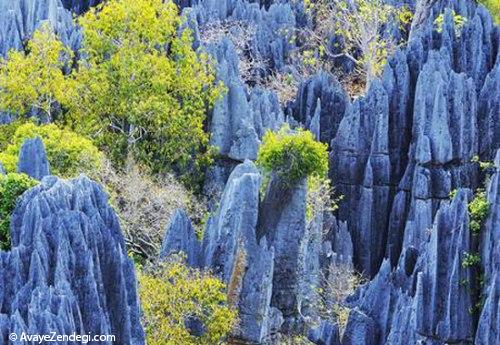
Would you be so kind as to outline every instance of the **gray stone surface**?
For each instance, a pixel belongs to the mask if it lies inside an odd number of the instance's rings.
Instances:
[[[45,149],[43,141],[40,137],[37,137],[32,139],[25,139],[20,149],[19,157],[17,167],[17,172],[24,173],[33,178],[39,180],[46,176],[50,175],[50,168]]]
[[[167,227],[165,235],[160,252],[160,259],[165,259],[172,254],[180,254],[186,256],[186,262],[193,267],[198,267],[200,264],[201,244],[197,237],[197,235],[187,214],[184,209],[178,209],[172,217]]]
[[[5,252],[0,250],[0,343],[4,344],[10,333],[48,334],[52,331],[58,334],[113,334],[119,344],[145,344],[140,318],[139,304],[133,262],[128,258],[124,241],[116,215],[108,204],[107,196],[97,184],[83,176],[66,182],[55,177],[45,177],[40,184],[23,195],[12,216],[11,232],[12,238],[12,250]]]

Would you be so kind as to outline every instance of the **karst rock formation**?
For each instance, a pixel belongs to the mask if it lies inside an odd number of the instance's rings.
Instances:
[[[365,95],[352,99],[337,78],[321,71],[301,83],[293,100],[283,105],[275,92],[240,74],[241,54],[229,35],[206,43],[204,33],[213,23],[237,21],[256,27],[245,53],[267,62],[267,68],[253,70],[254,78],[265,78],[275,71],[297,73],[289,58],[298,43],[289,39],[289,32],[312,25],[300,0],[177,0],[189,28],[193,31],[195,48],[208,50],[216,63],[217,76],[228,90],[207,118],[213,146],[218,146],[220,156],[206,174],[205,191],[211,195],[211,215],[200,240],[185,209],[176,211],[168,224],[159,259],[183,251],[190,266],[210,269],[226,282],[238,280],[239,327],[234,337],[245,344],[276,343],[276,334],[304,334],[317,345],[448,344],[500,345],[500,29],[486,9],[472,0],[388,1],[396,5],[405,3],[416,12],[408,40],[389,58],[381,76],[370,83]],[[119,344],[144,344],[134,267],[127,253],[117,218],[101,187],[84,176],[67,181],[51,176],[43,144],[36,139],[23,144],[18,169],[42,181],[22,196],[11,220],[12,250],[0,252],[0,344],[9,344],[8,335],[13,331],[114,334]],[[265,131],[278,129],[285,123],[310,129],[317,138],[330,146],[330,176],[336,193],[343,195],[336,212],[307,217],[307,181],[288,186],[275,175],[266,182],[254,162]],[[77,50],[83,35],[72,19],[101,1],[87,0],[0,0],[0,56],[12,48],[19,49],[40,23],[49,22],[65,44]],[[346,265],[360,271],[367,281],[346,299],[350,309],[345,329],[320,315],[316,299],[322,276],[330,265]],[[479,235],[471,233],[469,205],[477,188],[483,188],[490,206]],[[463,264],[464,258],[471,253],[480,257],[479,270]],[[467,18],[462,28],[455,27],[454,14]],[[346,71],[353,67],[340,57],[336,63]],[[434,20],[443,13],[442,29],[436,30]],[[10,122],[9,114],[0,114],[0,123]],[[492,162],[485,171],[477,161]]]

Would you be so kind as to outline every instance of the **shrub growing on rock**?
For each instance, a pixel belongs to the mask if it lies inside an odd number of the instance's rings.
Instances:
[[[312,49],[304,51],[312,57],[314,55],[331,59],[342,56],[346,57],[355,63],[356,67],[366,79],[367,90],[371,81],[381,73],[388,57],[398,44],[388,35],[383,35],[384,26],[391,21],[396,21],[403,26],[409,24],[408,20],[409,12],[405,6],[399,9],[381,0],[304,0],[304,5],[312,17],[314,24],[314,30],[307,30],[304,34],[307,44]],[[344,42],[341,48],[338,44],[331,45],[331,38],[335,35],[342,36]],[[337,48],[343,49],[339,54]],[[316,63],[316,57],[312,62]]]
[[[37,184],[36,180],[32,179],[24,174],[10,173],[6,175],[0,175],[0,249],[6,250],[10,249],[10,218],[19,196],[29,189]]]
[[[235,325],[236,312],[228,306],[225,283],[208,273],[189,268],[180,261],[173,258],[170,262],[163,263],[151,270],[139,272],[139,289],[143,312],[143,323],[146,333],[148,344],[153,345],[183,344],[188,345],[212,345],[220,344]]]
[[[8,172],[15,172],[21,146],[25,139],[30,138],[41,137],[44,142],[51,169],[51,174],[63,177],[73,177],[81,173],[88,173],[97,170],[101,166],[102,155],[90,140],[78,135],[72,131],[60,129],[56,125],[52,124],[38,126],[30,122],[28,122],[17,127],[14,133],[4,151],[0,153],[0,161]],[[9,127],[0,126],[0,134],[4,128],[10,131]]]
[[[263,168],[266,172],[274,172],[286,183],[292,185],[304,178],[314,176],[322,178],[326,176],[328,169],[328,158],[327,145],[315,140],[311,132],[300,129],[293,131],[286,127],[277,132],[268,131],[264,136],[263,141],[258,154],[257,164]]]
[[[474,197],[468,205],[470,219],[469,224],[470,229],[473,234],[479,234],[481,230],[482,225],[487,217],[489,212],[489,203],[483,190],[480,190]]]

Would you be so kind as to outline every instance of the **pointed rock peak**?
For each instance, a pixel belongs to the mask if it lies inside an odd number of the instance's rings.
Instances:
[[[24,141],[21,147],[17,168],[17,172],[26,174],[35,179],[40,180],[44,177],[50,175],[50,170],[46,152],[42,139],[39,137],[34,138],[29,138]]]
[[[200,247],[200,243],[196,235],[196,233],[186,212],[182,209],[177,209],[172,217],[168,226],[167,227],[165,237],[163,241],[160,253],[160,259],[165,259],[171,254],[177,253],[181,253],[181,252],[187,256],[187,262],[190,266],[195,267],[199,265]]]

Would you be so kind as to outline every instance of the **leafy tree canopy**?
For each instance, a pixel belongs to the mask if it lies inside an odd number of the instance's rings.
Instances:
[[[26,52],[12,50],[8,54],[7,60],[0,60],[0,110],[10,112],[22,117],[29,115],[31,111],[51,121],[57,104],[67,103],[72,96],[72,81],[64,75],[63,70],[67,60],[72,57],[72,52],[68,49],[58,40],[50,27],[45,23],[34,34],[32,39],[27,43]]]
[[[171,1],[153,0],[111,0],[88,13],[79,20],[84,32],[83,54],[86,58],[81,61],[77,75],[78,97],[74,103],[70,114],[73,125],[96,138],[101,145],[105,146],[114,161],[123,163],[126,157],[133,155],[135,159],[146,164],[155,172],[173,170],[183,176],[191,176],[210,161],[208,150],[209,135],[204,131],[205,114],[222,92],[224,87],[215,84],[214,71],[207,54],[194,51],[192,47],[192,35],[188,29],[181,29],[182,22],[176,6]]]
[[[174,259],[155,268],[153,273],[148,273],[143,271],[139,273],[139,291],[143,309],[143,324],[145,328],[148,344],[153,345],[159,344],[164,345],[176,344],[199,345],[221,344],[235,324],[236,312],[229,307],[225,290],[225,283],[208,273],[189,268],[180,261]],[[203,331],[198,334],[188,327],[190,323],[199,324]]]

